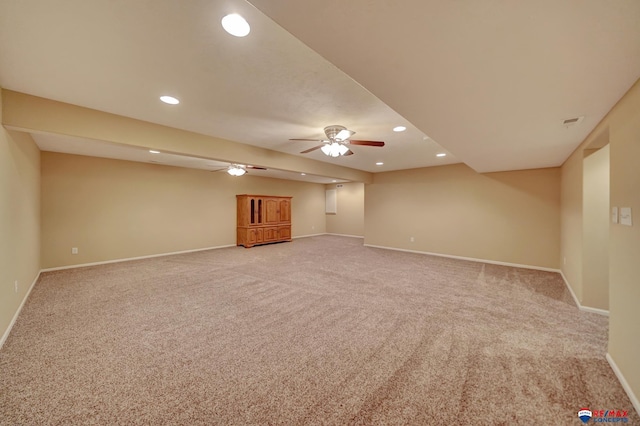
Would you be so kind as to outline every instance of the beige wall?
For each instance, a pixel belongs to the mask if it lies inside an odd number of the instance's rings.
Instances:
[[[583,162],[583,276],[584,282],[581,301],[582,305],[599,309],[608,310],[609,304],[609,224],[610,220],[609,207],[609,144],[601,149],[587,152]]]
[[[324,185],[249,176],[234,178],[225,173],[47,152],[42,152],[42,267],[47,268],[234,244],[236,240],[236,194],[292,195],[292,235],[298,236],[325,232],[324,201]],[[78,247],[78,255],[71,255],[71,247]]]
[[[584,148],[591,147],[606,133],[610,149],[610,206],[632,207],[635,216],[632,228],[615,223],[610,226],[609,245],[609,353],[637,398],[640,394],[640,322],[640,311],[637,306],[640,299],[640,175],[638,168],[640,162],[640,79],[634,85],[570,157],[562,168],[563,189],[562,206],[562,256],[580,261],[582,254],[582,163]],[[583,286],[582,277],[568,262],[563,267],[563,271],[574,290]]]
[[[365,194],[364,184],[359,182],[352,182],[350,183],[344,183],[339,187],[335,184],[327,185],[326,189],[336,189],[337,193],[337,214],[326,214],[326,222],[327,232],[330,233],[354,236],[364,236],[364,192]]]
[[[580,155],[572,155],[564,164],[561,169],[561,233],[560,237],[561,243],[561,268],[564,275],[571,287],[579,302],[583,300],[582,278],[582,234],[583,230],[582,226],[583,162],[583,156],[581,152]]]
[[[610,130],[610,138],[611,196],[610,201],[612,206],[631,207],[635,215],[633,226],[612,225],[610,235],[609,281],[610,289],[610,302],[609,353],[620,368],[636,396],[640,397],[640,328],[640,310],[637,305],[640,301],[640,172],[638,168],[640,161],[640,82],[637,82],[631,90],[616,107],[611,115]]]
[[[559,235],[560,169],[554,168],[483,174],[479,174],[463,164],[374,174],[374,183],[365,187],[365,244],[375,245],[549,268],[559,268]]]
[[[0,336],[5,336],[15,315],[40,269],[40,226],[39,221],[40,199],[40,152],[30,136],[15,132],[9,132],[0,126]],[[15,281],[18,281],[18,293],[15,292]]]

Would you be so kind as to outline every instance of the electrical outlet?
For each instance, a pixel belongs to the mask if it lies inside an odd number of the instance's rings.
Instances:
[[[410,236],[410,242],[414,242],[415,240],[416,239],[412,236],[411,238]]]
[[[17,279],[14,283],[14,287],[15,293],[18,293],[18,283]]]
[[[71,250],[71,254],[75,255],[78,254],[78,249],[77,247],[73,247]]]
[[[563,260],[563,264],[566,265],[566,257],[564,257]]]
[[[315,225],[312,225],[311,229],[312,227],[312,230],[315,230]]]

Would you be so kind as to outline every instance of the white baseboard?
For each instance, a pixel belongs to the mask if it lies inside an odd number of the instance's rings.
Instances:
[[[303,238],[311,237],[325,235],[325,233],[319,233],[315,234],[310,234],[295,236],[292,237],[292,239],[296,239]]]
[[[231,245],[226,245],[211,247],[173,252],[149,255],[142,256],[129,258],[125,258],[110,260],[87,263],[42,269],[41,272],[45,272],[78,268],[114,263],[124,262],[144,259],[168,256],[195,252],[211,250],[231,247],[235,247],[237,245],[233,244]]]
[[[225,248],[233,247],[237,244],[229,244],[231,245],[226,245],[187,250],[165,253],[141,256],[128,258],[124,258],[102,261],[78,264],[56,267],[42,269],[40,272],[46,272],[70,269],[92,266],[137,260],[181,254],[203,251]],[[328,233],[319,233],[315,234],[302,235],[291,237],[294,239],[326,235]],[[363,238],[365,237],[352,236],[352,237]],[[346,237],[350,235],[342,235]],[[338,234],[330,234],[333,235],[340,235]]]
[[[577,307],[580,308],[581,304],[578,299],[562,270],[560,270],[560,274],[563,280],[573,299]]]
[[[579,308],[581,311],[593,313],[609,317],[609,311],[607,310],[596,308],[591,307],[587,306],[579,305]]]
[[[606,358],[608,362],[629,398],[636,412],[640,414],[640,402],[628,383],[617,365],[609,353],[607,353]]]
[[[562,270],[560,274],[565,284],[573,298],[576,305],[580,311],[594,313],[605,316],[609,316],[609,311],[607,310],[585,306],[582,305],[575,294],[572,288]]]
[[[406,252],[449,258],[468,261],[506,266],[527,269],[539,270],[549,272],[561,273],[562,272],[558,269],[536,266],[497,261],[452,255],[422,251],[405,249],[383,246],[374,245],[365,243],[363,246],[383,249]]]
[[[2,348],[10,333],[17,319],[31,292],[39,278],[42,271],[39,271],[32,283],[21,302],[12,319],[8,327],[5,331],[0,341],[0,349]]]
[[[340,236],[354,238],[359,238],[363,239],[364,237],[365,236],[351,235],[347,234],[329,233],[319,233],[315,234],[309,234],[297,236],[292,237],[292,239],[304,238],[308,237],[312,237],[326,235]]]
[[[396,248],[392,247],[373,245],[364,243],[364,246],[391,250],[415,253],[441,257],[491,264],[544,271],[559,273],[563,279],[576,305],[580,311],[594,313],[605,316],[609,316],[609,311],[607,310],[585,306],[580,303],[567,279],[561,269],[557,269],[528,265],[482,259],[436,253],[421,251]]]

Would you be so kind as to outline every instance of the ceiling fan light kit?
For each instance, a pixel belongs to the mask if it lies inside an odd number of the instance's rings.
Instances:
[[[346,145],[335,142],[331,142],[333,143],[322,145],[321,149],[324,154],[331,157],[337,157],[341,155],[345,155],[349,150],[349,149]]]
[[[245,168],[240,166],[241,165],[231,164],[227,170],[228,175],[235,176],[235,177],[244,175],[246,173],[246,169]]]
[[[247,173],[248,173],[248,169],[255,170],[267,170],[267,168],[259,166],[239,164],[231,163],[226,170],[229,175],[236,176],[242,176]],[[224,170],[223,168],[218,170]]]

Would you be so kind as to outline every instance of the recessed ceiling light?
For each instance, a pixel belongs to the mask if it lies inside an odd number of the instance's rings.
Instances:
[[[385,163],[381,162],[376,162],[376,165],[379,166],[383,165]]]
[[[173,105],[179,104],[180,101],[176,98],[171,96],[165,95],[164,95],[160,97],[160,100],[165,103]]]
[[[161,151],[153,150],[149,150],[150,153],[155,154],[159,154],[160,152]]]
[[[402,132],[406,130],[406,127],[404,126],[396,126],[398,127],[394,127],[393,130],[395,132]]]
[[[440,157],[445,157],[446,155],[446,153],[439,153],[435,156]]]
[[[302,176],[305,176],[307,174],[305,173],[301,173]]]
[[[222,18],[221,22],[224,29],[230,34],[237,37],[243,37],[249,34],[250,30],[250,27],[246,20],[241,16],[237,14],[229,14]]]

